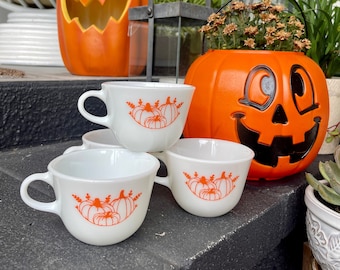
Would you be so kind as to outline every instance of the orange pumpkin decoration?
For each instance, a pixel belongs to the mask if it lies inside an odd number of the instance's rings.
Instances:
[[[153,106],[149,103],[143,104],[140,100],[138,107],[131,103],[128,103],[129,106],[134,109],[130,112],[131,117],[139,124],[145,127],[150,128],[162,128],[166,126],[166,118],[162,116],[161,112],[156,105],[154,106]]]
[[[147,44],[147,30],[146,23],[130,22],[138,28],[137,24],[142,27],[142,33],[139,42],[135,41],[130,45],[130,38],[128,34],[129,21],[128,20],[128,8],[140,5],[148,5],[146,0],[125,0],[120,1],[108,0],[61,0],[57,2],[57,13],[58,33],[60,49],[63,61],[67,69],[72,73],[78,75],[109,76],[128,76],[129,73],[135,75],[143,70],[146,62]],[[146,56],[139,57],[143,63],[135,64],[135,70],[129,70],[129,57],[134,58],[134,53],[140,52]]]
[[[204,200],[213,201],[220,200],[222,198],[222,194],[221,191],[215,188],[211,188],[213,189],[203,189],[199,191],[198,197]]]
[[[241,143],[251,148],[256,153],[247,178],[252,180],[263,179],[272,180],[284,177],[304,170],[316,157],[323,141],[327,128],[329,110],[327,86],[325,78],[319,66],[313,61],[302,53],[286,52],[233,50],[210,50],[191,65],[185,79],[185,83],[196,86],[184,131],[184,137],[200,137],[224,139]]]
[[[212,180],[213,180],[213,175],[210,179],[205,177],[206,176],[199,176],[197,172],[195,172],[193,176],[185,172],[183,172],[184,176],[187,178],[186,185],[188,186],[192,193],[199,197],[200,192],[203,190],[212,190],[216,189],[216,187]]]
[[[110,211],[111,212],[100,212],[94,215],[93,218],[93,223],[100,226],[112,226],[117,224],[120,223],[120,218],[121,220],[119,213],[114,212]]]
[[[151,129],[160,129],[166,127],[167,123],[166,118],[162,115],[154,115],[156,116],[149,117],[145,120],[145,124],[144,126]]]
[[[232,178],[232,174],[231,173],[227,176],[225,171],[223,171],[220,177],[215,179],[214,182],[216,186],[217,189],[221,191],[222,197],[225,197],[231,193],[235,187],[235,182],[237,181],[238,177],[239,176]]]
[[[141,196],[141,192],[134,197],[132,197],[132,191],[130,191],[128,195],[124,195],[124,190],[121,190],[119,197],[112,201],[112,205],[115,212],[119,213],[120,217],[120,222],[124,221],[127,218],[131,215],[137,206],[138,205],[134,202]]]
[[[183,104],[183,102],[176,104],[177,101],[175,97],[173,101],[170,100],[170,96],[169,98],[168,96],[166,102],[159,107],[159,109],[164,117],[168,120],[169,124],[170,124],[176,120],[179,115],[180,114],[179,109]]]
[[[117,218],[117,213],[115,213],[113,208],[110,204],[110,194],[103,201],[98,198],[92,199],[90,195],[86,194],[85,200],[83,200],[79,197],[73,193],[73,197],[80,203],[76,207],[82,216],[90,222],[97,225],[102,225],[106,226],[114,220],[118,218],[119,221],[119,214]],[[110,219],[111,221],[106,220]]]

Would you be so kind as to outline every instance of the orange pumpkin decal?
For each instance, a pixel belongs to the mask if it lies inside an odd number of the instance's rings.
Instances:
[[[128,34],[129,21],[128,20],[128,8],[140,5],[147,5],[147,1],[143,0],[122,0],[118,1],[112,0],[61,0],[57,2],[57,11],[58,33],[60,49],[63,61],[67,69],[72,73],[78,75],[111,76],[129,76],[129,57],[131,53],[134,58],[134,53],[140,52],[143,56],[139,57],[143,63],[136,64],[136,70],[130,70],[135,75],[144,69],[146,59],[147,47],[145,40],[147,36],[147,23],[131,22],[130,27],[135,28],[141,27],[142,34],[139,41],[135,41],[130,45],[130,38]]]
[[[129,113],[134,120],[140,125],[147,128],[152,129],[159,129],[164,128],[172,124],[176,120],[180,113],[179,109],[180,109],[184,102],[177,103],[177,99],[175,97],[172,102],[169,96],[162,105],[159,100],[156,100],[152,106],[149,102],[144,103],[141,98],[136,105],[132,102],[126,102],[128,106],[132,109]]]
[[[103,200],[96,198],[92,199],[90,194],[87,193],[84,200],[76,194],[72,194],[73,198],[79,203],[76,206],[76,208],[81,215],[88,221],[95,225],[102,226],[112,226],[118,224],[122,222],[126,219],[133,213],[137,206],[136,202],[143,193],[139,193],[135,196],[133,196],[133,192],[131,191],[126,195],[124,194],[124,190],[121,190],[119,196],[111,201],[111,195],[109,195]]]
[[[115,211],[119,213],[122,221],[129,217],[133,212],[137,206],[135,202],[141,195],[141,193],[140,193],[133,197],[133,192],[131,191],[126,195],[124,194],[124,190],[121,190],[120,194],[118,198],[112,201],[112,205]]]
[[[196,86],[184,131],[184,137],[203,137],[225,139],[241,143],[248,146],[256,153],[248,175],[248,179],[256,180],[261,178],[272,180],[284,177],[304,170],[316,157],[323,141],[327,128],[329,108],[327,87],[325,78],[318,65],[302,53],[288,52],[229,50],[211,50],[196,60],[189,69],[184,82]]]
[[[183,172],[186,179],[187,179],[185,183],[193,194],[201,199],[205,200],[214,201],[222,199],[227,196],[232,192],[235,187],[235,183],[239,176],[233,177],[231,172],[228,176],[224,170],[219,178],[215,178],[214,174],[209,177],[201,176],[196,172],[191,176],[188,172]]]

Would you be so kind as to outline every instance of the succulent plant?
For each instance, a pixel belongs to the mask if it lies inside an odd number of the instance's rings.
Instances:
[[[331,160],[323,162],[319,162],[319,171],[326,181],[327,180],[329,185],[324,184],[319,181],[310,173],[306,173],[306,179],[308,183],[314,188],[325,201],[331,204],[336,206],[340,206],[340,145],[335,149],[334,156],[334,161]]]

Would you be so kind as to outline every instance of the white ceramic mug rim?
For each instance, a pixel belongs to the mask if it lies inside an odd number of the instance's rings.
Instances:
[[[82,135],[82,141],[87,144],[101,147],[103,146],[106,147],[115,146],[119,146],[123,147],[117,142],[116,144],[114,143],[105,143],[94,140],[91,140],[92,136],[94,136],[98,134],[100,135],[101,134],[112,133],[112,137],[115,141],[116,139],[112,131],[108,128],[102,128],[104,129],[99,129],[90,131]]]
[[[49,172],[51,172],[53,176],[59,177],[64,179],[68,179],[68,181],[83,182],[91,182],[95,181],[97,183],[106,183],[111,180],[113,180],[117,183],[125,182],[133,177],[134,178],[139,177],[137,178],[142,178],[150,174],[151,171],[158,170],[160,165],[159,160],[150,154],[142,152],[132,152],[127,149],[121,148],[110,148],[106,149],[104,148],[102,149],[86,149],[81,151],[77,151],[71,152],[66,155],[61,155],[55,158],[49,163],[47,167]],[[97,178],[99,179],[94,178],[88,179],[80,177],[72,176],[61,172],[55,169],[55,164],[61,160],[69,157],[73,155],[83,155],[88,152],[102,152],[104,151],[109,152],[113,152],[120,151],[132,153],[143,156],[147,157],[154,162],[153,166],[146,170],[146,169],[139,173],[130,174],[126,176],[113,177],[109,178]]]
[[[178,91],[189,90],[191,91],[195,87],[191,85],[187,84],[180,84],[161,82],[154,82],[134,81],[106,81],[101,84],[103,88],[103,86],[108,86],[112,85],[114,86],[118,86],[122,88],[129,88],[129,89],[133,88],[146,90],[163,89],[169,89],[169,88],[175,91],[178,90]]]
[[[245,157],[241,158],[237,158],[230,160],[210,160],[201,158],[191,157],[177,153],[173,151],[172,152],[172,147],[164,152],[168,153],[167,154],[176,158],[189,161],[193,161],[198,163],[219,164],[223,163],[224,164],[229,164],[241,162],[250,160],[254,158],[255,154],[253,150],[246,146],[242,144],[230,141],[223,140],[219,139],[205,138],[183,138],[179,140],[198,140],[205,140],[210,142],[213,141],[222,142],[220,143],[226,144],[224,143],[230,144],[237,145],[246,150],[249,152]],[[175,144],[174,147],[176,146]]]

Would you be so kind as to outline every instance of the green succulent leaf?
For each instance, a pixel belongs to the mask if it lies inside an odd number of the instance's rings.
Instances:
[[[331,188],[317,180],[312,174],[308,173],[306,173],[306,179],[308,183],[308,184],[312,186],[314,190],[316,190],[324,200],[331,204],[338,206],[340,206],[340,195],[337,193]]]
[[[326,170],[325,165],[324,163],[320,161],[319,164],[319,170],[324,179],[328,181],[329,182],[330,182],[330,178],[327,171]]]
[[[312,186],[314,190],[315,189],[317,192],[319,188],[319,186],[322,184],[310,173],[305,173],[306,179],[308,184]]]
[[[330,183],[331,188],[333,188],[336,193],[340,194],[340,169],[335,162],[331,161],[328,161],[324,162],[320,162],[319,164],[319,168],[320,172],[325,179]]]
[[[332,136],[338,136],[340,133],[338,130],[332,130],[334,131],[330,131],[329,134]]]
[[[320,182],[310,173],[305,173],[306,177],[307,183],[313,187],[311,188],[314,188],[317,192],[319,189]]]
[[[323,184],[320,184],[318,190],[318,192],[323,199],[329,203],[338,206],[340,206],[340,195],[334,191],[335,190]]]
[[[325,141],[327,142],[325,143],[331,143],[334,139],[335,138],[331,136],[327,136],[329,137],[326,137]]]
[[[340,168],[340,147],[338,146],[337,146],[334,152],[334,159],[338,167]]]

